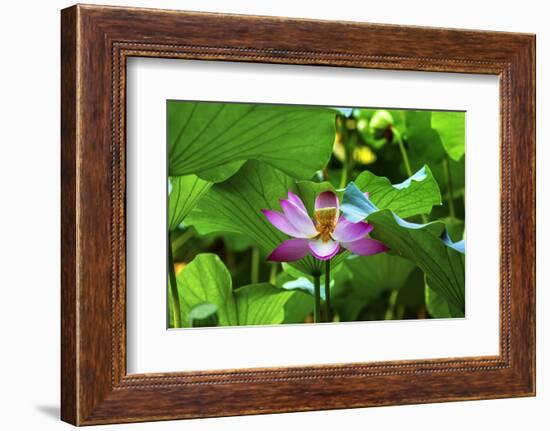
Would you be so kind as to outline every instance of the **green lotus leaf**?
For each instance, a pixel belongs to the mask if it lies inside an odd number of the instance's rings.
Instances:
[[[168,226],[170,231],[174,231],[179,226],[194,207],[205,192],[211,187],[213,183],[202,179],[195,175],[187,175],[185,176],[171,177],[170,180],[172,187],[169,197],[168,220]]]
[[[329,108],[283,105],[170,101],[167,105],[169,157],[169,175],[176,176],[195,174],[207,181],[220,182],[232,176],[249,159],[263,161],[297,179],[308,179],[317,171],[326,165],[331,155],[335,134],[335,123],[336,111]]]
[[[447,318],[464,317],[464,311],[452,305],[452,304],[445,300],[444,296],[437,293],[426,284],[425,287],[425,301],[426,307],[431,316],[435,318]]]
[[[233,290],[231,276],[225,265],[216,254],[204,253],[196,256],[177,276],[178,294],[180,303],[182,324],[188,328],[197,317],[197,307],[206,303],[216,307],[218,326],[266,325],[283,323],[285,317],[285,306],[292,297],[302,293],[288,291],[266,283],[248,285]]]
[[[411,177],[399,184],[392,185],[388,179],[384,177],[377,176],[368,171],[363,171],[354,182],[361,191],[369,193],[369,199],[380,209],[390,209],[401,217],[408,217],[420,214],[429,214],[433,206],[441,204],[441,197],[438,184],[428,166],[424,166]]]
[[[442,296],[445,300],[463,314],[465,306],[465,279],[464,254],[447,245],[442,241],[441,236],[445,231],[445,225],[441,222],[434,222],[424,225],[417,225],[400,220],[390,210],[383,210],[370,214],[367,220],[375,227],[372,233],[373,237],[385,243],[395,253],[414,262],[424,272],[428,284],[433,291]]]
[[[439,133],[444,148],[448,155],[455,161],[457,161],[461,159],[465,152],[465,112],[432,111],[431,116],[431,126]]]
[[[408,260],[388,253],[382,253],[371,256],[351,256],[340,266],[347,269],[348,277],[343,283],[336,283],[333,298],[333,303],[342,321],[356,321],[361,311],[385,292],[407,288],[406,282],[409,276],[416,266]]]

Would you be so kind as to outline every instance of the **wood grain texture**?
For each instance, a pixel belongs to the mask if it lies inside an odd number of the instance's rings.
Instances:
[[[77,361],[77,305],[76,258],[77,254],[76,245],[76,215],[77,211],[76,198],[76,82],[76,65],[77,61],[76,42],[77,29],[76,24],[76,9],[72,8],[62,13],[61,30],[61,138],[62,142],[61,153],[61,247],[62,262],[61,269],[61,312],[62,316],[61,337],[61,415],[67,422],[76,423],[78,406],[77,383],[78,366]]]
[[[76,425],[373,406],[535,395],[535,383],[535,40],[534,35],[229,15],[79,5],[62,10],[62,419]],[[126,58],[136,56],[390,69],[494,74],[500,76],[501,134],[501,208],[500,355],[495,357],[442,358],[430,360],[257,369],[126,375],[125,339],[125,151]]]

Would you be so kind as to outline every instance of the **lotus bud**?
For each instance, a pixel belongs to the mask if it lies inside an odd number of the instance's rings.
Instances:
[[[374,113],[371,119],[369,125],[375,139],[381,139],[388,136],[388,132],[389,130],[391,135],[391,129],[393,125],[393,117],[388,111],[384,110],[379,110]]]

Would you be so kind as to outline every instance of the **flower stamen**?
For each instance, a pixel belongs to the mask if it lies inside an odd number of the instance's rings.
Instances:
[[[337,208],[333,207],[326,207],[324,208],[316,209],[314,214],[315,218],[315,229],[319,232],[319,236],[323,242],[327,242],[331,239],[331,235],[335,228],[337,223],[338,217],[338,212]]]

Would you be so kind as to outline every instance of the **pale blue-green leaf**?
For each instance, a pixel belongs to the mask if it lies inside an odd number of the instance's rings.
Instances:
[[[299,290],[313,296],[315,295],[315,290],[314,283],[309,279],[305,277],[300,277],[300,278],[293,280],[285,282],[282,287],[287,290]],[[324,282],[320,291],[320,296],[323,301],[326,299],[326,296],[324,288]],[[333,279],[330,283],[330,289],[332,290],[335,284]]]
[[[349,221],[356,223],[363,220],[373,213],[379,211],[378,207],[369,199],[367,199],[362,191],[352,182],[348,184],[345,190],[342,203],[340,208],[342,212]]]
[[[352,113],[353,109],[354,108],[336,107],[331,108],[334,109],[339,112],[339,113],[345,117],[350,117]]]
[[[446,230],[443,234],[442,240],[444,244],[453,249],[463,254],[465,254],[465,240],[463,239],[459,241],[453,242],[449,235],[449,234]]]
[[[192,307],[189,313],[189,323],[191,327],[213,327],[218,325],[218,307],[214,304],[205,302],[196,305]]]

